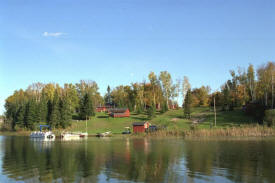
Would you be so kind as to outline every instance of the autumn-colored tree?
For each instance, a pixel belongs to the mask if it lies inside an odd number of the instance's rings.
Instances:
[[[203,87],[193,89],[192,92],[192,106],[207,106],[209,105],[209,101],[210,87],[208,86],[201,86]]]
[[[275,64],[272,62],[268,62],[267,64],[262,66],[258,68],[257,73],[258,77],[257,90],[258,97],[266,107],[271,106],[272,102],[272,84],[273,86],[272,79],[275,74]]]

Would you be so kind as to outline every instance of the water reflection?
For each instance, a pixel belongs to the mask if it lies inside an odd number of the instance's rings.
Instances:
[[[186,166],[189,171],[188,176],[211,182],[214,181],[218,182],[217,179],[227,178],[233,182],[247,182],[251,183],[270,182],[274,182],[275,178],[274,174],[275,170],[275,143],[274,139],[255,139],[251,140],[222,140],[200,141],[185,141],[184,155],[186,162]],[[208,177],[204,177],[205,174]]]
[[[2,152],[2,159],[0,163],[2,162],[2,170],[0,172],[0,181],[4,176],[9,177],[11,181],[42,182],[111,182],[151,182],[153,183],[166,182],[274,182],[275,178],[273,174],[275,171],[275,140],[237,141],[228,141],[224,140],[218,141],[195,141],[179,139],[151,139],[147,138],[127,139],[106,138],[102,139],[90,138],[84,141],[67,141],[44,142],[30,141],[29,138],[15,137],[0,138],[0,155]]]

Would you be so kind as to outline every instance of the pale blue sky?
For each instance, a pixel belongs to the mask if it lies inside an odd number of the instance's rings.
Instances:
[[[169,71],[175,80],[185,75],[189,77],[193,87],[198,87],[202,85],[210,85],[212,89],[219,89],[220,85],[229,78],[228,70],[237,68],[237,66],[246,67],[251,63],[257,66],[268,61],[275,61],[275,0],[269,0],[91,0],[1,0],[0,5],[0,70],[1,74],[0,85],[0,114],[4,110],[3,106],[5,98],[12,94],[14,90],[25,88],[33,82],[75,83],[82,79],[96,80],[100,88],[100,92],[104,94],[108,84],[112,87],[122,84],[128,84],[145,79],[150,71],[158,73],[163,70]]]

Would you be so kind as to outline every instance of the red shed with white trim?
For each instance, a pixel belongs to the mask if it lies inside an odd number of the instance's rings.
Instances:
[[[148,129],[150,124],[148,123],[150,122],[134,122],[133,125],[133,131],[134,133],[138,133],[141,132],[141,133],[146,131],[146,129]]]

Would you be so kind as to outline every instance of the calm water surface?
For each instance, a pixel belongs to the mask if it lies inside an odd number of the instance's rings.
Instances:
[[[110,138],[104,139],[90,138],[84,141],[64,142],[59,141],[51,142],[42,142],[32,141],[27,137],[0,136],[0,183],[11,182],[96,182],[100,183],[111,182],[127,183],[130,182],[149,182],[156,183],[169,182],[173,183],[192,182],[192,183],[215,182],[219,183],[223,182],[262,183],[260,182],[275,183],[275,138],[231,140],[227,139],[219,140],[194,140],[172,139],[151,139],[147,138],[127,139]]]

